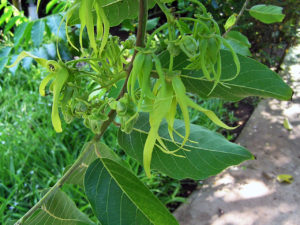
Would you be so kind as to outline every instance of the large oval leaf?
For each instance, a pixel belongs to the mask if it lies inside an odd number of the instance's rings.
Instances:
[[[40,46],[43,40],[44,33],[45,29],[45,23],[44,21],[39,19],[40,20],[36,20],[33,24],[31,32],[31,38],[33,42],[36,47]]]
[[[25,221],[22,222],[22,225],[50,225],[48,224],[57,225],[62,225],[60,224],[69,225],[96,225],[88,217],[88,216],[84,214],[78,209],[73,201],[61,190],[57,190],[56,192],[45,201],[41,208],[37,210],[34,214]]]
[[[103,1],[97,0],[95,1],[100,1],[100,3],[103,8],[107,18],[108,18],[111,27],[119,25],[123,20],[128,19],[133,19],[137,17],[138,16],[139,8],[139,0],[111,0]],[[79,5],[78,7],[71,17],[68,24],[71,25],[79,24],[80,22],[78,14]],[[152,8],[155,4],[153,0],[148,0],[148,8]],[[96,13],[97,12],[93,11],[94,24],[96,24]]]
[[[244,56],[238,55],[240,61],[241,67],[240,73],[236,79],[229,81],[223,82],[226,87],[219,83],[212,93],[208,96],[215,82],[205,80],[202,71],[182,70],[182,78],[188,92],[191,92],[196,94],[203,98],[220,98],[232,101],[237,101],[250,96],[256,96],[268,98],[269,97],[275,98],[281,100],[291,100],[294,91],[283,81],[281,77],[266,66],[250,58]],[[236,68],[231,53],[225,50],[221,50],[222,64],[222,79],[233,77],[236,72]],[[174,59],[174,69],[181,70],[188,64],[187,58],[183,53]],[[164,67],[168,68],[169,59],[168,53],[164,52],[160,57]]]
[[[34,22],[25,22],[21,24],[20,24],[16,29],[14,33],[14,44],[15,50],[21,44],[28,44],[28,40],[30,39],[31,35],[31,31],[33,23]]]
[[[164,153],[156,147],[154,148],[151,165],[151,168],[161,171],[171,177],[178,179],[190,178],[195,179],[204,179],[208,177],[219,173],[226,168],[230,166],[239,164],[245,160],[251,159],[254,157],[243,147],[228,141],[222,136],[203,127],[191,124],[189,141],[185,144],[184,148],[189,151],[181,150],[175,154],[177,154],[184,156],[184,158]],[[143,160],[143,149],[149,130],[148,115],[144,113],[141,113],[133,131],[129,134],[124,133],[119,130],[118,137],[119,144],[125,151],[128,154],[142,164]],[[174,133],[174,138],[178,145],[175,145],[168,135],[168,126],[166,122],[163,122],[159,130],[159,134],[167,147],[170,150],[178,149],[183,139]],[[183,121],[175,120],[174,129],[184,137],[185,132],[185,125]]]
[[[162,225],[178,225],[178,222],[166,208],[138,178],[125,168],[118,163],[110,159],[104,158],[96,160],[91,164],[86,172],[85,179],[85,192],[97,217],[102,225],[114,225],[118,224],[123,225],[130,225],[134,224],[145,225],[149,224]]]
[[[261,5],[256,5],[252,7],[249,11],[250,15],[256,19],[264,23],[269,24],[278,22],[282,22],[285,16],[286,15],[282,14],[282,7],[280,7],[272,5],[268,5],[260,4]]]

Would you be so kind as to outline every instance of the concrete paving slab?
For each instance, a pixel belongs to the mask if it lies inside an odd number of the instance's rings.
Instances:
[[[238,143],[248,148],[257,158],[256,160],[248,161],[238,166],[231,167],[222,173],[205,181],[203,186],[199,190],[194,192],[189,198],[187,203],[182,205],[174,214],[182,225],[300,225],[300,46],[292,48],[285,60],[284,69],[285,79],[292,84],[295,94],[292,102],[283,102],[275,100],[264,100],[258,105],[250,119],[237,140]],[[293,184],[287,184],[279,183],[275,177],[280,174],[289,174],[293,176],[294,180]],[[282,123],[286,117],[293,126],[292,132],[285,129]]]

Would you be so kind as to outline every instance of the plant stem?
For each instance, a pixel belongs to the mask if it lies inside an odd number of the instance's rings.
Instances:
[[[242,8],[239,13],[235,22],[234,25],[229,28],[222,36],[225,37],[226,37],[226,36],[232,29],[232,28],[236,26],[240,18],[244,12],[250,0],[246,0]]]
[[[148,1],[146,0],[140,0],[139,3],[139,17],[138,30],[137,37],[136,46],[143,47],[145,47],[145,44],[146,28],[148,16]]]
[[[56,183],[28,212],[15,223],[15,225],[19,225],[23,223],[27,219],[37,210],[42,207],[42,204],[58,190],[76,170],[82,163],[90,154],[94,150],[88,146],[85,149],[71,167]],[[146,26],[148,15],[148,11],[147,0],[140,0],[140,4],[139,23],[137,34],[137,40],[136,45],[140,47],[144,47],[145,45]],[[111,123],[113,122],[116,115],[116,110],[111,110],[108,115],[109,119],[102,124],[100,134],[94,136],[93,140],[88,144],[89,145],[100,140],[103,135]],[[122,90],[117,99],[119,99],[124,95],[126,91],[127,81],[130,73],[132,69],[132,66],[136,52],[135,52],[133,57],[127,70],[127,77],[126,81],[123,86]]]
[[[138,25],[136,46],[141,47],[145,47],[146,26],[147,25],[148,15],[148,4],[147,0],[140,0],[139,8],[139,12]],[[123,87],[117,99],[121,98],[127,90],[127,84],[129,77],[131,71],[133,66],[133,62],[137,53],[137,50],[135,50],[132,58],[128,68],[127,69],[127,76],[124,83]]]
[[[167,17],[167,21],[170,22],[174,20],[174,18],[170,11],[166,6],[166,5],[159,0],[155,0],[155,1],[158,5],[159,7],[163,12],[166,16]]]
[[[155,1],[166,16],[167,20],[168,27],[169,33],[169,41],[173,41],[174,40],[175,32],[174,27],[172,25],[174,24],[175,20],[174,16],[172,14],[168,8],[167,8],[165,4],[164,4],[159,0],[155,0]],[[173,65],[174,57],[171,53],[170,55],[170,60],[169,69],[170,73],[173,69]]]

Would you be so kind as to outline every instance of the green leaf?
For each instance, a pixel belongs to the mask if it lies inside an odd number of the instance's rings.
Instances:
[[[36,47],[40,46],[43,40],[44,33],[45,29],[45,24],[44,20],[40,20],[40,19],[35,21],[32,27],[31,34],[31,38],[33,42]]]
[[[26,225],[34,225],[32,224],[41,225],[51,224],[54,225],[62,225],[60,224],[69,225],[96,225],[88,217],[88,216],[84,214],[77,208],[75,204],[63,191],[57,190],[56,193],[49,197],[44,203],[41,208],[40,208],[30,217],[21,224]]]
[[[137,17],[138,16],[139,6],[139,0],[107,0],[105,1],[97,0],[95,1],[100,1],[100,3],[103,8],[107,18],[109,21],[111,27],[119,25],[123,20],[128,19],[133,19]],[[80,22],[78,14],[78,10],[80,8],[78,7],[73,14],[70,19],[68,25],[72,25],[79,24]],[[155,4],[156,3],[152,0],[148,0],[148,8],[152,8]],[[96,24],[96,13],[94,9],[93,12],[92,10],[94,20],[94,24]]]
[[[285,117],[283,124],[285,129],[287,129],[289,131],[293,130],[293,126],[292,125],[289,121],[287,117]]]
[[[24,34],[22,40],[22,46],[26,47],[27,48],[28,48],[31,38],[31,32],[33,24],[33,22],[29,22],[29,23],[24,32]],[[16,44],[15,47],[16,49]]]
[[[159,21],[159,17],[158,17],[151,19],[147,20],[146,30],[149,31],[153,30],[157,25]]]
[[[227,33],[226,38],[227,40],[234,39],[235,41],[240,43],[240,45],[244,45],[249,48],[251,47],[251,43],[249,41],[247,37],[240,32],[236,31],[231,31]]]
[[[190,178],[195,179],[206,179],[207,177],[215,175],[230,166],[239,164],[245,160],[253,159],[253,156],[243,147],[228,141],[222,136],[203,127],[191,124],[189,140],[184,146],[185,150],[181,150],[175,153],[185,157],[180,157],[164,153],[157,147],[154,148],[151,164],[151,168],[158,170],[173,178],[180,179]],[[133,131],[129,134],[124,133],[119,130],[118,135],[118,140],[119,144],[125,151],[129,155],[142,164],[143,160],[143,152],[144,146],[149,130],[148,115],[144,113],[141,113]],[[175,120],[174,129],[178,132],[174,132],[174,139],[177,144],[176,146],[168,134],[168,126],[165,120],[159,128],[159,134],[167,148],[172,151],[178,149],[182,142],[182,138],[175,133],[179,132],[183,137],[185,134],[185,125],[183,121]]]
[[[51,59],[55,60],[56,58],[56,54],[57,54],[56,50],[56,46],[53,42],[51,43],[42,45],[44,46],[42,47],[46,50],[47,54],[47,58],[49,59]]]
[[[291,100],[294,91],[285,83],[279,75],[271,70],[266,66],[250,58],[244,56],[238,55],[241,67],[240,73],[235,80],[223,82],[226,87],[220,84],[219,83],[212,93],[208,96],[215,82],[205,80],[202,71],[182,70],[182,79],[186,87],[187,91],[198,95],[203,98],[219,98],[231,101],[237,101],[250,96],[257,96],[267,98],[272,97],[281,100]],[[231,53],[225,50],[221,50],[222,64],[222,71],[221,80],[235,76],[236,68]],[[181,54],[174,59],[174,70],[181,70],[188,64],[187,57],[183,54]],[[168,52],[166,51],[160,55],[160,59],[163,64],[163,67],[168,68],[169,58]]]
[[[292,175],[288,174],[281,174],[277,175],[276,179],[281,183],[286,183],[291,184],[293,181],[294,180]]]
[[[60,28],[59,26],[61,22],[62,18],[60,15],[56,14],[57,15],[53,15],[46,17],[46,23],[48,27],[49,27],[51,31],[54,35],[59,37],[64,40],[66,40],[66,36],[65,25],[64,21],[61,26]]]
[[[235,52],[244,56],[251,56],[251,53],[249,49],[251,46],[250,42],[249,42],[248,38],[241,33],[237,31],[230,31],[226,36],[225,38],[230,45],[231,45]],[[228,50],[225,46],[224,49]]]
[[[0,50],[0,58],[7,57],[9,54],[12,48],[12,47],[7,46],[5,47],[1,47]]]
[[[282,14],[282,7],[280,7],[272,5],[268,5],[260,4],[261,5],[256,5],[252,7],[249,11],[250,15],[254,18],[264,23],[269,24],[278,22],[282,22],[285,16],[286,15]]]
[[[90,151],[90,154],[87,155],[89,156],[85,158],[81,164],[69,177],[66,182],[70,184],[77,184],[83,186],[84,186],[84,178],[86,171],[90,164],[100,157],[104,157],[115,161],[119,163],[124,167],[129,168],[129,166],[122,160],[116,155],[117,154],[104,144],[100,142],[98,143],[96,143],[90,142],[83,146],[83,148],[82,152]]]
[[[17,48],[22,42],[25,44],[27,44],[23,42],[24,38],[26,40],[28,40],[30,38],[30,34],[33,22],[24,22],[16,28],[14,35],[14,47]]]
[[[229,17],[226,22],[224,26],[224,27],[226,31],[231,27],[235,25],[237,18],[237,14],[235,13]]]
[[[95,214],[102,225],[111,225],[118,224],[126,225],[139,224],[144,225],[148,224],[163,225],[178,225],[178,222],[166,208],[138,178],[128,170],[113,160],[105,158],[101,158],[94,161],[89,167],[85,176],[85,189],[86,195],[90,202]]]
[[[7,47],[9,46],[2,48],[0,50],[0,73],[2,73],[2,71],[7,64],[9,59],[9,57],[8,56],[12,48],[13,47]]]

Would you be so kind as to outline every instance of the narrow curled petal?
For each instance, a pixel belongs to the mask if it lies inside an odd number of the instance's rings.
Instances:
[[[159,123],[158,126],[152,127],[151,128],[147,137],[144,148],[143,155],[143,163],[146,175],[149,177],[151,176],[150,167],[152,156],[153,149],[158,135],[158,133]]]
[[[59,93],[57,92],[55,87],[57,86],[56,84],[56,80],[52,82],[54,82],[54,90],[53,97],[52,114],[51,113],[52,120],[52,124],[56,132],[58,133],[62,132],[61,121],[59,115],[58,107],[59,97]]]
[[[104,31],[100,48],[99,53],[100,56],[102,52],[107,43],[109,35],[110,24],[103,9],[97,1],[96,0],[95,6],[96,4],[96,9],[97,17],[99,18],[98,21],[100,18],[102,23],[103,21],[103,25]]]
[[[40,64],[41,66],[46,67],[47,61],[46,59],[40,58],[37,57],[28,52],[24,51],[22,52],[21,52],[18,56],[16,60],[12,65],[8,66],[7,67],[7,68],[11,68],[15,66],[23,59],[27,57],[29,57],[33,58],[36,62]]]
[[[149,120],[150,124],[151,127],[144,147],[143,156],[143,162],[145,171],[147,176],[149,177],[151,176],[150,167],[152,156],[153,149],[158,136],[158,131],[163,118],[165,118],[170,109],[173,98],[173,91],[170,84],[168,84],[164,82],[162,85],[161,89],[160,89],[156,98],[153,106],[153,110],[150,112],[150,116]]]
[[[171,104],[169,113],[166,115],[166,119],[168,124],[168,129],[169,135],[172,141],[173,140],[174,142],[173,130],[176,113],[177,103],[176,98],[174,97]]]
[[[190,122],[188,109],[188,105],[185,100],[187,98],[186,94],[186,90],[184,85],[181,80],[180,77],[176,76],[172,79],[173,90],[174,89],[176,97],[176,99],[179,105],[182,112],[185,124],[185,136],[182,144],[183,147],[187,141],[190,134]]]
[[[55,74],[53,73],[51,73],[47,75],[42,81],[39,87],[39,92],[41,96],[45,96],[45,88],[52,78],[54,78]]]
[[[234,127],[230,127],[225,124],[217,117],[213,111],[206,109],[198,105],[194,102],[188,97],[186,97],[186,101],[189,106],[203,113],[213,122],[217,125],[223,128],[231,130],[234,129],[235,129],[239,126]]]
[[[59,99],[60,93],[69,75],[68,72],[69,71],[65,68],[60,68],[55,74],[55,79],[53,82],[53,97],[52,116],[52,123],[54,128],[57,133],[62,132],[61,123],[61,121],[59,115],[58,107],[59,103]]]
[[[71,17],[78,7],[79,3],[74,4],[72,7],[70,7],[64,17],[66,17],[65,30],[66,30],[65,34],[66,32],[66,37],[68,42],[75,50],[79,51],[77,47],[73,44],[69,36],[68,31],[68,23]]]
[[[236,68],[236,73],[233,77],[226,79],[222,80],[225,81],[229,81],[234,79],[239,75],[240,71],[240,62],[238,57],[236,53],[233,49],[231,45],[227,42],[227,40],[221,37],[222,38],[220,38],[225,47],[227,47],[230,51],[232,55]]]
[[[214,84],[211,90],[207,96],[209,96],[214,90],[220,81],[221,77],[221,71],[222,67],[221,58],[220,52],[219,51],[217,58],[217,70],[216,72],[213,66],[212,69],[215,79]]]
[[[86,26],[89,39],[91,47],[92,47],[96,54],[97,54],[97,47],[94,30],[93,15],[91,12],[94,4],[94,0],[83,0],[85,1],[81,1],[81,4],[79,10],[79,16],[81,23],[81,30],[80,28],[81,39],[82,37],[83,28]],[[82,46],[82,38],[81,40],[81,48]]]

